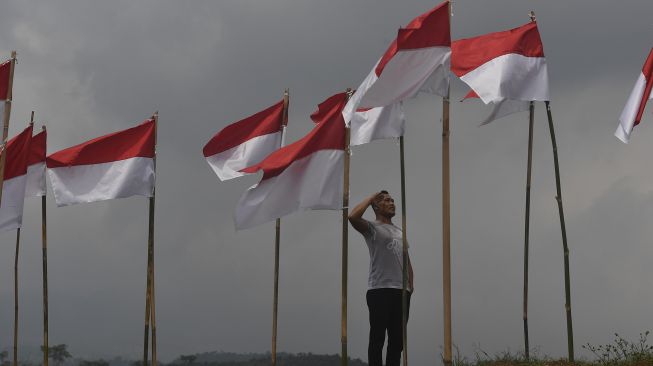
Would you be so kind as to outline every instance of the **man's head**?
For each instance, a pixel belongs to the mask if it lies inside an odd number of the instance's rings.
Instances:
[[[377,216],[385,217],[389,219],[395,216],[395,207],[394,200],[386,190],[382,190],[375,198],[372,203],[372,207],[374,211]]]

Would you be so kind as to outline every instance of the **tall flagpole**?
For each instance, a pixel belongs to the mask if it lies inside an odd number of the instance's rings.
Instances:
[[[149,335],[150,329],[150,321],[152,321],[152,366],[156,366],[156,332],[155,323],[154,290],[153,292],[154,284],[154,222],[155,200],[155,188],[154,186],[152,195],[149,199],[149,212],[148,235],[148,248],[147,271],[146,300],[145,323],[143,366],[148,366]],[[153,116],[155,127],[155,152],[153,160],[154,164],[155,180],[156,183],[156,141],[158,117],[158,111]]]
[[[556,183],[556,190],[557,194],[555,198],[557,202],[558,206],[564,254],[565,293],[565,307],[567,327],[568,354],[569,362],[574,362],[573,328],[572,324],[571,307],[571,300],[569,260],[569,249],[567,243],[567,239],[562,200],[560,177],[559,169],[557,145],[555,136],[550,101],[545,101],[546,108],[547,112],[549,129],[552,143],[554,160]]]
[[[6,147],[8,136],[9,125],[10,115],[12,103],[12,95],[14,72],[16,61],[16,50],[11,52],[10,68],[10,72],[9,76],[7,94],[5,102],[3,118],[3,126],[2,139],[1,143],[2,145],[1,149],[4,150]],[[6,158],[6,154],[2,153],[0,157],[0,204],[2,200],[2,195],[4,179],[4,173]]]
[[[405,183],[405,169],[404,146],[404,137],[403,135],[399,137],[400,145],[400,159],[401,181],[402,218],[402,283],[402,321],[403,355],[403,365],[408,366],[407,336],[408,301],[407,284],[408,286],[408,261],[407,232],[407,221]]]
[[[281,228],[281,219],[277,217],[275,232],[275,248],[274,271],[273,319],[272,324],[272,343],[271,350],[272,366],[276,366],[277,357],[276,353],[277,345],[277,326],[278,304],[279,265],[280,242]],[[282,137],[281,146],[285,146],[285,135],[288,122],[289,92],[287,88],[284,93],[282,123]]]
[[[20,236],[21,228],[19,227],[16,231],[16,245],[15,254],[14,277],[14,321],[13,344],[13,366],[18,366],[18,334],[19,316],[18,271],[19,256],[20,242]],[[34,121],[34,110],[31,114],[30,126],[32,126]],[[6,153],[2,154],[6,156]]]
[[[450,172],[449,143],[450,129],[449,131],[450,83],[447,87],[447,96],[443,98],[442,133],[442,227],[443,279],[444,341],[444,351],[443,360],[445,366],[451,366],[452,362],[451,309],[451,266],[450,233]],[[451,21],[451,1],[448,2],[449,17]]]
[[[342,229],[342,253],[341,296],[342,300],[341,305],[341,366],[348,366],[347,333],[347,304],[348,282],[348,237],[349,195],[350,152],[350,127],[345,125],[345,144],[344,167],[343,190]],[[350,98],[353,92],[350,88],[347,88],[347,99]]]
[[[527,177],[526,190],[525,226],[524,249],[524,277],[523,300],[523,315],[524,337],[524,353],[526,360],[529,360],[529,344],[528,321],[528,275],[529,253],[529,238],[530,216],[530,200],[531,184],[532,162],[533,135],[534,117],[534,104],[532,100],[529,104],[529,124],[528,147]]]
[[[13,344],[13,366],[18,366],[18,351],[17,347],[18,335],[18,261],[20,242],[20,228],[17,228],[16,233],[16,248],[15,255],[14,278],[14,321]]]
[[[42,214],[42,254],[43,276],[43,365],[48,366],[48,349],[49,345],[48,338],[48,293],[47,270],[47,232],[46,209],[46,191],[41,198]],[[46,127],[42,125],[42,129],[45,133]]]
[[[445,366],[451,366],[452,362],[451,317],[451,277],[450,232],[450,170],[449,147],[449,140],[450,132],[449,127],[450,85],[447,86],[447,96],[443,98],[442,135],[442,226],[443,274],[443,279],[444,341],[444,352],[443,359]],[[449,10],[449,16],[451,20],[451,0],[448,4]]]

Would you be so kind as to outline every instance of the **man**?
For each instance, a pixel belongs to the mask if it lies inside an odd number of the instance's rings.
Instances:
[[[403,264],[403,245],[402,230],[391,222],[395,214],[394,200],[387,191],[381,191],[370,196],[351,210],[349,220],[353,227],[363,235],[368,246],[370,257],[368,288],[366,298],[369,311],[370,330],[368,348],[368,366],[382,366],[382,354],[386,330],[388,334],[388,344],[386,352],[386,366],[399,366],[403,347],[402,310]],[[408,306],[410,302],[410,296],[413,290],[413,275],[412,266],[408,257]],[[376,217],[376,221],[367,221],[361,217],[371,204]]]

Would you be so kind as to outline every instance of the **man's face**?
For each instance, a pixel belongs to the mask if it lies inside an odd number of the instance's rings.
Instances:
[[[395,208],[394,199],[389,195],[391,194],[383,193],[376,198],[375,204],[377,208],[376,212],[379,215],[391,218],[395,216]]]

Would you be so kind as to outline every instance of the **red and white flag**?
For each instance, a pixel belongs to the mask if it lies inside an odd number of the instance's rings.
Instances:
[[[0,230],[8,230],[20,228],[22,224],[23,209],[27,176],[27,163],[30,151],[30,144],[32,136],[32,127],[31,125],[7,143],[7,154],[5,167],[2,197],[2,201],[0,205]]]
[[[27,165],[27,178],[25,192],[25,197],[35,197],[44,196],[46,193],[46,179],[45,175],[46,167],[46,147],[47,133],[45,129],[42,132],[32,137]]]
[[[0,64],[0,117],[4,115],[5,102],[8,96],[10,76],[11,64],[11,60],[8,60]]]
[[[354,94],[343,111],[343,115],[347,123],[352,120],[355,112],[359,109],[365,109],[390,105],[415,96],[418,92],[423,91],[445,96],[449,81],[449,62],[451,51],[451,46],[449,12],[449,1],[445,1],[433,9],[415,18],[404,28],[399,29],[397,37],[392,43]]]
[[[311,132],[301,139],[272,153],[261,162],[243,170],[247,173],[254,173],[262,169],[263,176],[258,184],[248,189],[238,203],[234,214],[236,230],[250,228],[303,209],[338,209],[342,208],[345,135],[345,127],[341,112],[346,102],[347,96],[345,92],[330,100],[336,103],[322,103],[318,112],[318,122]]]
[[[652,98],[651,91],[653,87],[653,48],[649,54],[647,59],[641,72],[622,112],[620,118],[620,123],[614,135],[619,138],[623,143],[628,143],[633,127],[639,124],[643,115],[647,101]]]
[[[482,124],[515,112],[527,110],[529,101],[550,101],[547,65],[543,50],[543,46],[536,22],[532,21],[520,27],[506,31],[498,32],[452,42],[451,71],[470,87],[473,91],[468,97],[478,96],[485,104],[491,103],[495,105],[494,111]]]
[[[142,124],[132,128],[93,139],[89,141],[54,153],[47,157],[46,161],[49,175],[57,205],[61,206],[129,197],[136,195],[151,197],[153,193],[155,180],[154,162],[155,152],[155,119],[148,119]]]
[[[203,153],[208,163],[222,181],[245,175],[241,170],[258,163],[281,146],[284,102],[282,101],[254,115],[232,124],[226,127],[216,134],[204,147]]]
[[[364,144],[375,140],[396,138],[404,135],[405,126],[405,119],[402,101],[385,107],[380,107],[365,109],[359,109],[353,116],[350,127],[350,146],[355,146]],[[318,105],[318,109],[311,115],[311,119],[316,123],[320,123],[338,117],[334,114],[340,110],[336,107],[342,100],[341,94],[336,94]]]
[[[404,135],[405,129],[405,116],[402,102],[398,102],[387,106],[365,109],[358,109],[350,122],[350,145],[355,146],[365,144],[375,140],[397,138]]]

